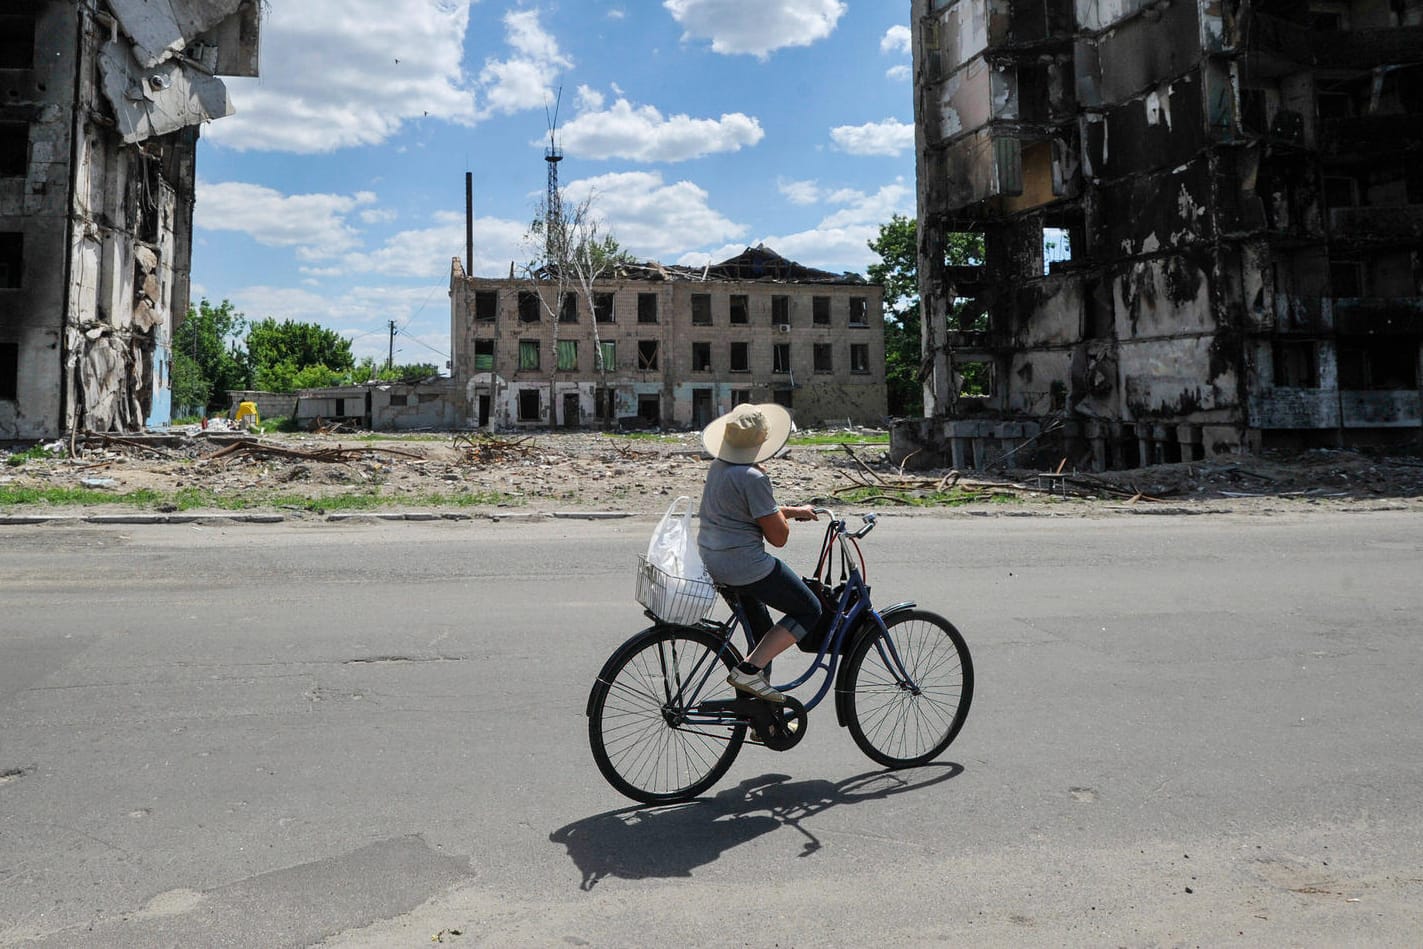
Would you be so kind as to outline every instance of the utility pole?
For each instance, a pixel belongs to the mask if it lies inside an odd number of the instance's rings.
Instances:
[[[388,322],[389,330],[389,351],[387,365],[387,370],[393,369],[393,352],[394,340],[397,333],[396,325],[393,319]]]

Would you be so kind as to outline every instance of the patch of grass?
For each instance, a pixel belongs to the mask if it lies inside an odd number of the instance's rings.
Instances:
[[[955,507],[975,503],[1016,503],[1022,500],[1018,495],[1007,492],[989,492],[954,488],[945,492],[919,489],[911,490],[867,487],[848,491],[837,496],[840,502],[847,502],[859,505],[872,505],[876,503],[888,503],[896,506],[919,507]]]
[[[57,453],[50,450],[43,445],[37,444],[23,451],[9,454],[6,464],[11,467],[19,467],[32,460],[46,459],[56,457]]]
[[[320,497],[260,491],[218,493],[205,488],[189,487],[167,493],[146,489],[122,493],[79,487],[32,487],[4,485],[0,487],[0,508],[24,505],[41,505],[54,507],[116,505],[137,509],[187,512],[203,510],[226,511],[248,511],[268,509],[300,510],[320,513],[332,511],[365,511],[396,507],[460,508],[520,504],[522,500],[497,492],[430,492],[413,495],[386,495],[374,490]]]
[[[889,433],[863,434],[823,432],[808,432],[791,436],[787,443],[792,446],[809,446],[846,444],[859,445],[889,445]]]

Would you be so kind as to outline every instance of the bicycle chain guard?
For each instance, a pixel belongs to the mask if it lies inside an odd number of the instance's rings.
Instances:
[[[777,704],[749,697],[738,701],[746,707],[744,713],[750,721],[752,729],[765,747],[777,751],[786,751],[798,744],[806,733],[808,720],[804,706],[792,697],[786,696],[785,703]]]

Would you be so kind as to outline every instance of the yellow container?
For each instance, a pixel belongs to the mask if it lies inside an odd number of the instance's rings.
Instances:
[[[239,402],[235,417],[235,422],[241,427],[247,427],[248,425],[260,423],[260,417],[255,403],[250,401]],[[250,422],[244,421],[250,417]]]

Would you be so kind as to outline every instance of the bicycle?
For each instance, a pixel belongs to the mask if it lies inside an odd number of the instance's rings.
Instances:
[[[591,750],[600,772],[616,791],[647,804],[679,803],[696,797],[725,775],[749,736],[770,750],[787,751],[805,738],[809,712],[817,707],[833,686],[837,720],[867,757],[891,769],[922,765],[936,758],[955,740],[967,718],[975,679],[968,647],[960,632],[945,618],[904,601],[879,611],[872,605],[860,540],[876,527],[878,516],[866,514],[856,532],[826,508],[814,509],[829,518],[814,581],[824,605],[822,622],[800,647],[816,654],[806,672],[777,688],[786,694],[823,673],[818,689],[804,705],[789,693],[783,706],[735,692],[725,676],[743,657],[732,640],[738,627],[744,632],[749,652],[755,641],[736,593],[717,584],[716,591],[733,611],[725,621],[700,618],[688,623],[666,622],[651,609],[644,611],[654,624],[633,635],[608,658],[594,683],[586,706]],[[828,591],[834,551],[839,550],[842,582]]]

